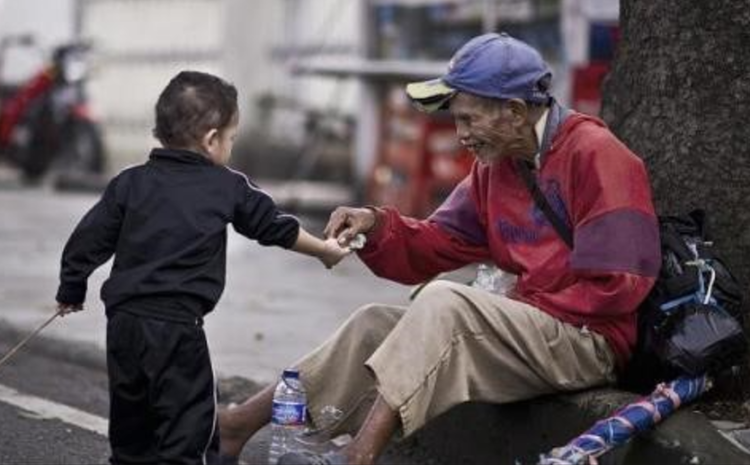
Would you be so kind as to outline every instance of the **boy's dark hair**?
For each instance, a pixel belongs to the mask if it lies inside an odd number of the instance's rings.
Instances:
[[[155,107],[155,126],[152,133],[165,147],[180,148],[190,148],[200,143],[202,137],[210,130],[215,128],[220,130],[228,126],[237,111],[237,90],[233,85],[216,76],[206,73],[194,71],[182,71],[173,78],[162,92]]]

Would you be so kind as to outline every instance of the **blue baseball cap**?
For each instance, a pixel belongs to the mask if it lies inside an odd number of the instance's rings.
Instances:
[[[441,77],[427,81],[408,84],[406,88],[407,95],[420,110],[430,112],[447,108],[450,100],[457,92],[464,92],[487,98],[504,99],[518,98],[536,104],[546,104],[551,98],[549,90],[551,82],[552,72],[539,53],[529,45],[504,33],[489,33],[474,38],[461,47],[453,56],[448,65],[448,72]]]

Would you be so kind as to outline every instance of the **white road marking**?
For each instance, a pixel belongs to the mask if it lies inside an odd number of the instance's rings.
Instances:
[[[108,420],[104,418],[58,403],[38,397],[22,393],[12,388],[0,384],[0,401],[17,407],[21,409],[32,413],[43,419],[58,419],[64,422],[106,437],[108,433]]]

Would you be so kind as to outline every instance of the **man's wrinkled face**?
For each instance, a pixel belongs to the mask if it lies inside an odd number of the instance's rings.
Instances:
[[[481,162],[488,163],[513,155],[519,134],[512,124],[513,118],[511,110],[503,101],[481,97],[465,93],[459,92],[450,100],[450,111],[454,119],[459,142],[465,147]]]

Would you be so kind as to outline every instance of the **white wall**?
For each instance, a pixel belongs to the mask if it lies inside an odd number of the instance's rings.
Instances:
[[[300,7],[301,28],[299,39],[300,44],[321,48],[328,46],[334,46],[355,50],[361,46],[361,40],[359,13],[363,2],[354,0],[301,0]],[[295,79],[300,89],[299,96],[304,100],[314,105],[322,107],[331,107],[351,113],[356,109],[357,88],[353,79],[346,79],[340,82],[330,78],[297,77]],[[336,57],[344,57],[351,56],[357,52],[348,53],[344,52],[330,55]]]
[[[12,34],[27,33],[33,34],[43,54],[34,53],[29,50],[14,49],[10,51],[7,57],[5,68],[0,78],[7,82],[14,82],[24,79],[37,70],[42,63],[50,48],[60,43],[69,41],[73,36],[73,0],[0,0],[0,37]]]
[[[241,125],[246,128],[253,120],[254,103],[259,94],[283,85],[287,75],[282,67],[271,61],[270,54],[273,46],[283,41],[283,9],[281,0],[227,0],[224,33],[224,67],[228,79],[236,85],[240,94],[240,106],[242,110]]]
[[[159,92],[174,73],[186,67],[218,73],[234,83],[239,91],[242,129],[256,125],[255,103],[260,95],[268,93],[297,98],[305,104],[321,107],[330,105],[353,112],[356,87],[352,84],[336,85],[328,79],[291,77],[289,73],[290,61],[278,57],[292,43],[315,49],[323,40],[328,45],[343,45],[349,48],[356,47],[357,0],[152,0],[148,1],[108,0],[84,2],[83,35],[96,43],[98,72],[90,84],[92,100],[98,113],[108,122],[108,141],[115,159],[114,169],[141,160],[144,148],[154,143],[150,136],[152,109]],[[148,58],[162,55],[166,58],[161,61]],[[171,53],[185,59],[168,59]],[[295,137],[294,131],[287,131],[286,136]]]
[[[244,98],[252,106],[256,97],[264,93],[271,93],[297,99],[307,104],[319,107],[335,106],[353,112],[356,93],[353,81],[340,85],[327,78],[294,77],[289,72],[296,59],[303,59],[313,52],[330,46],[353,49],[359,46],[358,13],[361,1],[355,0],[227,0],[227,14],[225,67],[229,76],[244,92]],[[291,56],[284,54],[296,48],[303,51],[303,55]],[[252,120],[253,114],[249,113],[247,120]]]
[[[106,124],[107,143],[111,153],[113,171],[142,160],[146,150],[155,143],[150,135],[155,100],[169,78],[182,69],[189,68],[213,72],[224,76],[239,88],[243,128],[256,124],[254,110],[258,96],[268,93],[297,99],[304,104],[356,114],[357,86],[352,78],[338,84],[333,79],[291,76],[289,70],[295,59],[304,58],[324,47],[346,48],[349,54],[359,46],[359,0],[80,0],[82,8],[81,36],[94,42],[93,69],[89,90],[94,111]],[[73,37],[75,0],[0,0],[0,34],[29,31],[35,33],[45,48]],[[38,68],[42,58],[31,60],[27,52],[10,57],[8,71],[14,79],[21,79]],[[300,57],[283,53],[299,46],[305,51]]]
[[[83,2],[82,36],[94,43],[94,73],[89,85],[92,104],[97,114],[104,122],[112,169],[117,170],[125,166],[143,161],[149,149],[157,143],[151,135],[154,105],[161,91],[171,78],[181,70],[192,69],[224,75],[223,62],[225,13],[223,0],[154,0],[144,1],[118,0],[92,1]]]

